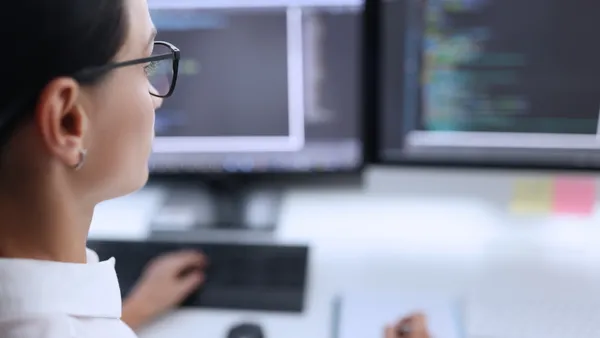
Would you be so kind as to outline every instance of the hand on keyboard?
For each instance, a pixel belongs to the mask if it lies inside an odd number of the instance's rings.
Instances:
[[[141,278],[123,304],[123,321],[135,329],[176,306],[194,291],[198,289],[205,279],[203,270],[206,264],[206,259],[202,254],[194,251],[182,251],[165,254],[156,258],[148,264]]]
[[[420,314],[416,314],[405,318],[393,325],[386,327],[385,332],[385,338],[431,338],[428,331],[426,319],[424,315]]]

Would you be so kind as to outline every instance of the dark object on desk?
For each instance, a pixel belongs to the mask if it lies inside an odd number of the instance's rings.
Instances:
[[[155,257],[168,252],[191,248],[200,250],[206,254],[210,263],[207,272],[207,279],[202,288],[184,302],[183,306],[272,311],[302,312],[304,307],[308,258],[308,246],[253,245],[243,244],[189,243],[163,242],[99,241],[89,240],[88,247],[96,251],[102,261],[111,257],[117,258],[115,266],[121,287],[122,297],[126,296],[135,284],[149,261]]]
[[[265,338],[263,330],[258,324],[252,323],[241,323],[243,324],[238,324],[230,328],[226,338]]]

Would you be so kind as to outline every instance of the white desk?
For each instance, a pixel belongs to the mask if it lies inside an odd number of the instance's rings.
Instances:
[[[286,194],[277,238],[284,242],[311,243],[311,253],[307,309],[303,315],[291,315],[251,312],[200,310],[182,310],[166,317],[141,332],[141,337],[166,338],[186,337],[223,338],[229,327],[240,321],[252,321],[263,325],[267,337],[304,338],[329,338],[331,330],[331,302],[341,291],[361,289],[383,291],[407,290],[424,291],[459,297],[470,291],[482,272],[504,278],[529,274],[533,278],[544,270],[554,274],[568,271],[569,280],[600,280],[591,266],[599,262],[600,240],[600,214],[585,218],[523,218],[507,215],[506,207],[510,193],[510,182],[522,174],[455,172],[397,171],[377,169],[368,173],[364,190],[340,189],[335,191],[311,189],[291,191]],[[98,206],[90,236],[142,239],[147,235],[148,222],[153,212],[163,199],[161,191],[149,190]]]

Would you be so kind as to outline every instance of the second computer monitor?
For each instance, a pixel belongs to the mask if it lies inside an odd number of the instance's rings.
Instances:
[[[362,6],[360,2],[318,1],[293,6],[280,1],[249,2],[244,5],[237,1],[150,1],[152,18],[159,31],[158,39],[170,42],[182,50],[177,87],[174,95],[166,100],[156,114],[156,138],[151,163],[152,172],[275,172],[351,171],[360,168],[363,160],[362,152],[361,113],[359,107],[360,30]]]
[[[559,167],[600,167],[600,143],[597,136],[600,105],[600,45],[595,42],[600,31],[600,3],[592,0],[413,0],[399,1],[382,1],[381,16],[382,49],[381,68],[380,160],[388,162],[411,162],[544,166]]]

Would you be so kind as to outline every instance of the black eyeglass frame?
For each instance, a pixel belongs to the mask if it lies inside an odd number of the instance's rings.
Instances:
[[[152,62],[155,62],[163,60],[172,59],[173,77],[170,84],[170,87],[167,93],[163,95],[157,94],[149,91],[152,96],[163,98],[169,98],[173,93],[176,86],[178,76],[180,56],[180,50],[171,43],[163,41],[155,41],[153,45],[158,45],[165,46],[171,50],[171,52],[167,54],[154,55],[149,57],[141,58],[115,63],[110,63],[102,66],[87,68],[76,73],[73,77],[76,80],[81,80],[88,76],[108,72],[115,69],[135,65]]]

